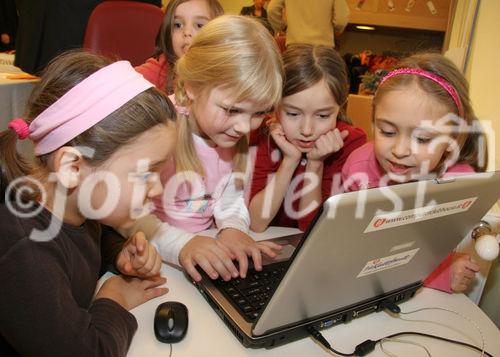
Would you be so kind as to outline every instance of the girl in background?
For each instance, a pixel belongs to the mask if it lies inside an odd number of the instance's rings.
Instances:
[[[260,232],[265,230],[270,224],[279,226],[296,227],[302,230],[306,229],[322,202],[332,195],[332,189],[337,175],[337,186],[339,186],[342,166],[350,153],[366,142],[366,135],[362,130],[352,127],[345,116],[343,107],[347,99],[348,88],[345,64],[336,51],[329,47],[316,45],[295,45],[289,47],[283,55],[285,74],[285,81],[283,87],[283,97],[276,113],[276,119],[269,122],[270,137],[261,137],[257,150],[251,191],[250,212],[252,230]]]
[[[376,187],[428,178],[443,177],[485,171],[487,160],[486,146],[481,128],[471,106],[466,80],[453,63],[440,54],[418,54],[402,60],[393,71],[383,78],[373,100],[374,141],[366,144],[352,153],[346,162],[342,174],[345,188],[349,191],[365,188]],[[479,267],[468,255],[450,254],[431,275],[425,282],[427,286],[450,292],[463,292],[469,287]],[[478,145],[482,140],[484,145]]]
[[[271,257],[275,256],[273,249],[281,249],[278,245],[268,242],[256,242],[248,235],[249,217],[243,196],[243,175],[247,167],[248,133],[260,125],[265,115],[280,100],[282,81],[282,68],[280,56],[275,42],[267,30],[254,19],[238,16],[221,16],[211,21],[200,30],[186,54],[176,62],[177,87],[174,100],[178,113],[178,143],[175,157],[164,166],[161,173],[161,179],[165,186],[164,196],[158,198],[156,214],[164,223],[159,225],[151,241],[158,249],[163,259],[168,262],[181,265],[194,280],[198,281],[202,278],[194,266],[200,266],[213,280],[219,276],[228,281],[232,277],[245,277],[248,265],[248,256],[252,257],[256,269],[261,270],[261,252]],[[197,233],[212,228],[217,228],[218,232],[216,240]],[[232,259],[238,259],[239,272],[233,263]]]
[[[210,20],[224,13],[223,8],[217,0],[173,0],[168,3],[165,11],[165,15],[161,26],[157,43],[157,48],[152,58],[148,59],[144,64],[134,68],[159,89],[169,94],[173,93],[174,65],[178,58],[185,54],[192,42],[193,38],[202,27]]]
[[[25,356],[46,355],[92,355],[125,356],[138,323],[129,310],[152,298],[165,294],[168,289],[158,287],[167,281],[158,275],[162,263],[156,251],[139,232],[125,242],[114,232],[99,223],[126,228],[132,224],[131,212],[142,209],[143,204],[162,191],[159,181],[150,183],[151,170],[138,163],[148,160],[156,168],[164,162],[175,145],[174,109],[171,103],[125,61],[113,63],[103,57],[81,52],[62,54],[49,65],[30,97],[26,119],[15,119],[9,125],[10,130],[0,133],[0,152],[2,169],[16,191],[0,207],[0,282],[4,293],[0,294],[0,350]],[[16,139],[30,139],[35,144],[35,166],[30,166],[16,151]],[[116,276],[109,278],[96,293],[96,287],[101,265],[101,253],[104,260],[129,277]],[[111,209],[102,211],[104,205]]]

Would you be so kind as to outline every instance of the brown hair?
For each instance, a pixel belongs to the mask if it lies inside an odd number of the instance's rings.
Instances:
[[[467,81],[459,70],[449,59],[438,53],[420,53],[407,57],[398,62],[394,69],[401,68],[418,68],[435,74],[441,77],[455,89],[459,97],[463,112],[463,119],[469,127],[474,128],[476,132],[470,133],[460,131],[456,138],[460,151],[457,162],[465,162],[471,165],[477,171],[485,171],[488,159],[486,141],[485,135],[473,110],[469,96],[469,87]],[[447,108],[449,112],[460,116],[459,111],[452,97],[442,86],[430,79],[416,75],[397,75],[385,81],[376,91],[373,101],[372,119],[374,119],[376,107],[384,95],[388,92],[415,85],[421,90],[429,95]],[[480,138],[484,140],[484,155],[480,163],[478,159],[480,153],[478,145]],[[437,170],[442,169],[446,157],[443,158]]]
[[[166,7],[165,14],[160,29],[155,51],[154,56],[158,58],[162,53],[165,57],[168,65],[168,71],[165,86],[165,93],[173,93],[174,66],[177,59],[178,59],[174,51],[172,41],[172,35],[174,23],[175,11],[180,4],[187,2],[192,0],[171,0]],[[224,11],[218,0],[205,0],[208,4],[211,11],[211,18],[214,18],[224,14]]]
[[[147,130],[161,124],[166,124],[176,116],[174,107],[164,94],[153,88],[151,88],[139,94],[95,125],[68,142],[65,146],[81,146],[93,148],[95,152],[92,158],[84,158],[90,165],[97,166],[103,163],[116,151]],[[36,117],[55,102],[78,83],[100,69],[112,63],[108,58],[81,51],[69,51],[55,58],[45,69],[40,80],[35,87],[28,101],[27,112],[24,119],[28,124]],[[42,178],[46,173],[46,168],[51,152],[34,158],[34,166],[30,163],[16,151],[17,134],[12,130],[0,132],[0,161],[3,173],[8,181],[24,175],[32,175]]]
[[[331,47],[319,45],[298,44],[289,46],[283,54],[284,69],[285,75],[282,96],[285,97],[295,94],[307,89],[322,80],[326,82],[331,93],[337,103],[340,107],[338,119],[347,123],[351,124],[350,120],[345,116],[344,105],[347,101],[348,87],[347,72],[345,62],[336,51]]]
[[[178,81],[175,93],[177,103],[182,106],[189,107],[190,103],[185,90],[185,84],[189,85],[196,94],[207,95],[214,88],[221,86],[232,89],[234,94],[231,100],[238,102],[249,100],[270,108],[279,102],[281,95],[283,78],[282,73],[282,63],[276,43],[267,30],[257,21],[248,17],[225,15],[211,21],[199,31],[187,53],[176,62],[176,70]],[[203,169],[194,149],[190,119],[184,115],[180,115],[178,122],[178,142],[176,154],[176,167],[178,172],[193,171],[203,175]],[[248,137],[244,135],[235,146],[234,171],[242,173],[246,171],[248,148]]]

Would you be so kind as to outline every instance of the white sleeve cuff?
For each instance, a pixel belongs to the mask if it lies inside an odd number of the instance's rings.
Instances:
[[[217,228],[220,230],[227,228],[234,228],[246,233],[249,231],[250,218],[249,213],[244,201],[244,190],[236,188],[233,177],[232,176],[221,196],[215,204],[214,209],[214,217]]]

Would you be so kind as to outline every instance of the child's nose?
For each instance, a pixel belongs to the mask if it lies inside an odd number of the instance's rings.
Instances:
[[[238,121],[234,127],[235,132],[236,132],[241,135],[245,135],[249,133],[251,128],[251,118],[247,118],[249,119],[243,119]]]
[[[191,37],[193,36],[193,32],[194,32],[192,28],[193,27],[188,25],[184,27],[183,30],[184,37]]]
[[[409,156],[411,153],[411,145],[410,140],[402,136],[400,136],[396,141],[392,148],[392,152],[394,156],[400,158]]]
[[[312,122],[311,118],[306,118],[302,121],[300,129],[302,135],[304,136],[308,136],[312,135]]]

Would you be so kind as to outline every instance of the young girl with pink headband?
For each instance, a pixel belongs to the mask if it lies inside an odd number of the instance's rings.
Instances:
[[[125,61],[113,63],[103,57],[81,52],[70,52],[59,57],[50,64],[30,97],[26,116],[9,122],[9,130],[0,133],[0,161],[3,175],[10,183],[5,194],[5,201],[0,204],[0,321],[0,350],[23,355],[95,355],[124,356],[138,324],[129,310],[152,298],[165,294],[168,289],[160,287],[167,280],[159,275],[162,260],[153,246],[149,245],[141,232],[125,240],[107,226],[128,227],[150,198],[161,193],[162,187],[153,175],[164,162],[175,145],[175,110],[170,102]],[[34,145],[34,165],[30,164],[16,152],[16,141],[30,139]],[[100,271],[106,268],[107,263],[128,278],[119,275],[110,278],[95,292]]]
[[[387,74],[382,80],[373,99],[373,111],[374,141],[366,144],[353,152],[346,161],[342,171],[342,177],[345,189],[351,191],[366,188],[383,186],[428,178],[443,177],[485,171],[487,160],[487,154],[483,131],[471,107],[466,80],[452,62],[438,54],[419,54],[403,59],[394,70]],[[450,254],[425,282],[429,286],[450,292],[463,292],[469,287],[479,267],[468,255]]]

